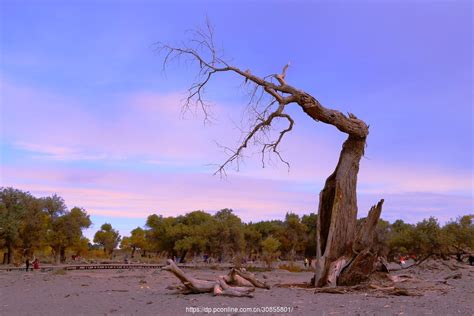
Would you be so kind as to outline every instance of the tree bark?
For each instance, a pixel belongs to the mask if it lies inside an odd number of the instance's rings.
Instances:
[[[315,286],[337,285],[331,284],[329,272],[331,264],[335,263],[338,259],[344,256],[350,255],[350,250],[355,234],[355,230],[357,218],[357,207],[356,186],[360,160],[364,152],[365,144],[365,138],[360,138],[350,135],[343,145],[338,164],[335,170],[328,178],[323,189],[320,194],[318,217],[318,227],[317,231],[319,242],[317,246],[319,248],[317,252],[320,256],[317,261],[317,268],[315,278]]]
[[[320,194],[317,233],[318,244],[316,270],[314,282],[317,287],[341,285],[339,284],[352,285],[356,284],[375,271],[375,264],[377,257],[377,253],[371,250],[375,236],[375,227],[380,216],[383,200],[375,207],[371,211],[365,223],[359,232],[356,232],[357,212],[357,205],[356,186],[360,160],[364,153],[366,138],[349,135],[343,146],[336,169],[328,178],[323,189]],[[351,267],[349,272],[345,272],[347,267]],[[344,271],[344,278],[339,278]]]
[[[65,256],[66,250],[66,248],[62,246],[60,248],[60,263],[64,263],[66,259],[66,254]]]
[[[11,264],[12,260],[11,261],[12,257],[12,247],[10,243],[8,243],[7,248],[7,264]]]

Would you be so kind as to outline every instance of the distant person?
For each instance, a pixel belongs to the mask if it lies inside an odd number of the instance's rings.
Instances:
[[[33,269],[37,270],[38,268],[39,270],[39,262],[38,258],[34,258],[36,259],[32,262],[33,265]]]
[[[400,264],[403,265],[406,263],[405,258],[406,257],[402,256],[400,258]]]
[[[470,255],[468,261],[469,259],[469,264],[472,266],[474,266],[474,256],[472,255]]]
[[[307,258],[304,259],[304,263],[305,269],[307,267],[309,262]]]
[[[25,263],[26,265],[26,271],[28,271],[29,270],[30,262],[29,258],[27,258]]]
[[[308,263],[309,268],[313,267],[312,266],[312,259],[310,256]]]

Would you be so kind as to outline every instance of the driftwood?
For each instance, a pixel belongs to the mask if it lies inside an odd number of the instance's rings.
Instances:
[[[191,293],[203,293],[212,292],[214,289],[215,281],[201,280],[188,276],[175,264],[172,259],[167,260],[168,265],[162,268],[163,270],[168,271],[175,275]]]
[[[179,290],[179,293],[186,294],[212,293],[217,296],[217,295],[237,297],[253,297],[254,288],[260,288],[269,289],[270,287],[265,283],[258,280],[253,274],[241,269],[233,268],[228,275],[220,276],[215,281],[197,279],[187,275],[177,266],[172,259],[167,260],[168,265],[161,269],[171,273],[177,277],[182,282],[182,286],[171,288]]]

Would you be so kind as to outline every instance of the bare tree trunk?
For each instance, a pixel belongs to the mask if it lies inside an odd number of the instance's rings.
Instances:
[[[360,138],[349,135],[343,146],[338,163],[335,170],[328,178],[323,189],[320,194],[318,217],[318,234],[319,240],[318,247],[318,251],[321,255],[317,262],[317,267],[315,279],[315,285],[319,286],[332,285],[328,283],[330,265],[338,259],[346,255],[350,255],[351,246],[355,236],[355,231],[357,216],[357,207],[356,186],[360,160],[364,152],[365,144],[365,138]]]
[[[382,210],[383,199],[371,209],[367,218],[360,231],[356,233],[357,221],[357,198],[356,191],[360,160],[364,152],[366,138],[349,135],[343,146],[335,171],[329,176],[323,189],[320,194],[317,231],[318,243],[316,269],[314,283],[317,287],[343,285],[352,285],[357,284],[365,280],[375,271],[378,254],[375,246],[376,238],[375,229]]]
[[[12,260],[12,248],[10,243],[8,243],[7,248],[7,255],[6,260],[7,258],[7,264],[11,264]]]
[[[66,259],[66,254],[65,256],[66,250],[66,248],[61,246],[60,249],[60,263],[64,263]]]
[[[60,252],[59,247],[55,247],[54,249],[53,247],[54,256],[55,264],[60,264],[61,260],[60,262],[61,255],[60,257]]]

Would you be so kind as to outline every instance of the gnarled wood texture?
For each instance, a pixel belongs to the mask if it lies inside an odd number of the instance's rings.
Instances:
[[[213,281],[197,279],[187,275],[175,264],[172,259],[167,260],[168,265],[162,268],[162,270],[168,271],[177,277],[183,284],[184,288],[179,288],[182,293],[187,294],[212,293],[216,295],[242,297],[253,297],[254,288],[260,288],[269,289],[270,287],[265,283],[258,280],[253,274],[243,270],[234,268],[225,276],[218,276],[216,280]]]

